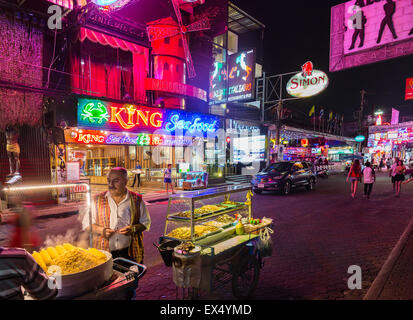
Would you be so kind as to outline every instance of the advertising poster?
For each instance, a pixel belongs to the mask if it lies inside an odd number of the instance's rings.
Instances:
[[[406,80],[406,91],[405,100],[413,100],[413,78],[410,78]]]

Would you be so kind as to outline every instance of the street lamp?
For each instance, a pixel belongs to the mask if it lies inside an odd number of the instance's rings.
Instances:
[[[382,115],[385,113],[383,111],[379,109],[380,110],[377,110],[374,114],[377,116]]]

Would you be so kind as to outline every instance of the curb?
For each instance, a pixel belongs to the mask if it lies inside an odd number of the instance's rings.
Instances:
[[[373,282],[366,294],[363,298],[363,300],[378,300],[397,261],[400,257],[402,252],[405,247],[408,240],[410,236],[413,232],[413,218],[392,250],[389,256],[381,268],[379,273]]]

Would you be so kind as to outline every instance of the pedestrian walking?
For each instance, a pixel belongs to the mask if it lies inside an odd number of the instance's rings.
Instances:
[[[389,171],[391,167],[391,161],[389,157],[386,161],[387,172],[388,171]]]
[[[352,197],[355,198],[356,196],[357,191],[358,183],[361,179],[362,174],[361,169],[360,161],[357,158],[353,163],[349,171],[349,173],[347,177],[347,183],[350,178],[351,178],[351,189]]]
[[[379,168],[378,170],[380,173],[383,167],[384,169],[384,160],[382,157],[379,164]]]
[[[172,180],[172,165],[170,164],[169,163],[166,170],[165,168],[164,175],[164,182],[166,185],[166,190],[168,194],[169,192],[169,188],[168,188],[170,185],[172,192],[172,194],[175,194],[173,187]]]
[[[138,189],[141,185],[141,179],[140,177],[142,172],[142,168],[139,162],[138,160],[134,171],[135,174],[134,179],[132,186],[133,187],[134,187],[136,180]]]
[[[400,160],[399,159],[398,164],[395,170],[396,172],[395,178],[396,186],[396,197],[399,197],[400,195],[402,182],[405,181],[405,176],[406,168],[403,163],[404,162]]]
[[[372,191],[373,185],[373,184],[376,180],[375,172],[373,168],[372,169],[371,164],[370,162],[366,162],[365,164],[365,168],[363,170],[362,175],[363,173],[364,189],[364,197],[367,197],[365,198],[370,199],[370,195]]]
[[[395,178],[396,174],[396,169],[398,164],[399,158],[395,158],[389,172],[389,177],[391,177],[391,179],[393,186],[393,193],[397,192],[396,191],[396,182]]]

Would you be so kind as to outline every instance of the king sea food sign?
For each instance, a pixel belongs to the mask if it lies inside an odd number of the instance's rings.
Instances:
[[[323,91],[328,87],[329,83],[329,79],[326,73],[322,71],[318,70],[314,70],[312,62],[306,62],[302,67],[302,72],[298,73],[292,77],[289,81],[287,85],[287,92],[291,95],[298,98],[306,98],[317,95]]]
[[[219,126],[219,118],[212,116],[169,109],[153,108],[128,104],[121,104],[91,99],[78,99],[77,119],[79,128],[110,131],[120,132],[141,133],[161,133],[169,135],[182,135],[205,136],[215,133]]]

